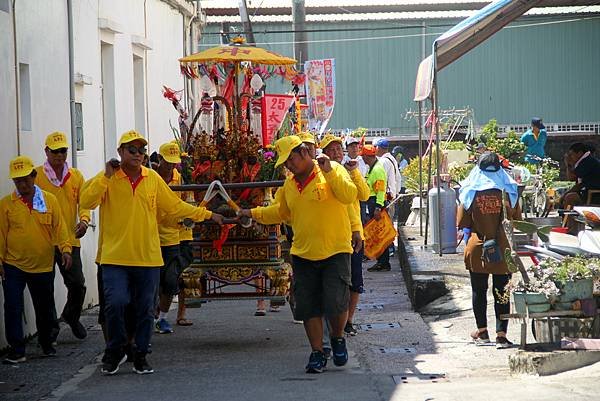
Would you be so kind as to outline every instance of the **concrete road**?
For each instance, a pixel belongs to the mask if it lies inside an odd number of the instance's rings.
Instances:
[[[157,372],[152,375],[139,376],[131,371],[131,364],[124,364],[116,377],[104,377],[99,372],[99,358],[103,347],[102,336],[96,324],[94,311],[89,311],[83,319],[91,330],[85,341],[75,340],[66,327],[60,335],[57,358],[41,358],[34,344],[28,347],[29,361],[16,367],[0,365],[0,399],[4,401],[59,400],[65,401],[94,400],[252,400],[263,401],[312,400],[379,401],[503,399],[522,400],[567,400],[572,401],[600,399],[597,379],[600,374],[600,364],[550,377],[510,377],[506,356],[516,350],[496,350],[493,346],[476,347],[467,340],[474,323],[469,310],[423,317],[411,311],[397,261],[390,272],[365,273],[365,290],[355,322],[362,325],[357,337],[349,337],[350,363],[342,369],[330,366],[324,374],[306,375],[304,369],[310,351],[302,326],[293,323],[289,308],[263,317],[254,317],[254,301],[234,301],[211,302],[198,309],[190,309],[188,315],[195,323],[190,327],[175,327],[175,334],[153,335],[153,351],[148,360]],[[450,299],[449,303],[459,304],[468,306],[468,299]],[[517,329],[514,324],[508,333],[511,338],[517,338]]]

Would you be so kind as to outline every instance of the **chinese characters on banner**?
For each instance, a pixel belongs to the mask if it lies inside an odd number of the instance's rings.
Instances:
[[[318,131],[321,135],[326,128],[329,121],[332,115],[335,102],[335,59],[324,59],[322,60],[310,60],[305,62],[305,70],[306,74],[305,89],[308,107],[308,126],[309,130]]]
[[[263,145],[272,144],[276,138],[276,135],[282,124],[290,107],[296,98],[292,95],[281,95],[265,94],[262,99],[262,127]]]

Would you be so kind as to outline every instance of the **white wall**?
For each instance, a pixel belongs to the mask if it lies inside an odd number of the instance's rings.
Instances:
[[[180,72],[178,59],[184,56],[183,33],[183,16],[163,3],[157,1],[149,2],[148,15],[148,36],[152,43],[152,50],[147,51],[148,63],[148,74],[147,78],[149,129],[150,149],[157,150],[160,145],[173,139],[172,132],[169,125],[169,119],[174,127],[178,127],[178,115],[171,103],[162,96],[162,90],[163,84],[175,90],[180,90],[184,88],[184,81]]]
[[[183,54],[183,15],[159,0],[146,0],[146,14],[143,0],[73,0],[74,59],[75,73],[84,76],[87,84],[76,85],[75,102],[82,103],[83,115],[84,149],[75,154],[77,167],[87,179],[102,171],[105,159],[105,129],[103,119],[101,55],[101,40],[114,45],[114,82],[115,128],[106,133],[115,144],[122,132],[136,128],[133,54],[142,57],[146,75],[144,99],[148,123],[145,129],[152,151],[172,138],[169,120],[176,126],[178,115],[170,103],[162,97],[162,84],[178,90],[183,89],[184,81],[179,72],[178,60]],[[21,153],[32,157],[35,163],[43,163],[43,148],[46,135],[57,129],[70,135],[67,2],[63,0],[18,0],[16,5],[18,62],[29,64],[31,88],[32,130],[21,134]],[[11,14],[0,11],[0,58],[0,113],[2,145],[0,149],[0,177],[8,177],[8,160],[17,155],[16,113]],[[98,303],[95,260],[98,231],[91,228],[82,240],[82,258],[87,287],[86,306]],[[67,294],[58,272],[55,287],[57,313],[61,313]],[[32,307],[27,294],[26,311],[27,320],[26,333],[35,332]],[[144,38],[146,33],[151,50],[146,50],[132,43],[132,36]],[[7,195],[14,189],[9,179],[0,179],[0,194]],[[119,28],[117,33],[99,27],[99,18],[111,21],[111,25]],[[2,308],[0,308],[0,348],[5,346]],[[115,154],[115,149],[106,149],[107,155]],[[93,216],[98,221],[97,210]],[[0,303],[3,295],[0,289]]]

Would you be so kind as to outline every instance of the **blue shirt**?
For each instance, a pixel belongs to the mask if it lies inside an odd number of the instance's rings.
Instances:
[[[527,155],[534,155],[544,159],[545,153],[544,149],[547,138],[547,133],[545,129],[541,129],[538,136],[537,141],[531,129],[530,129],[522,135],[520,139],[523,144],[527,146]],[[530,163],[536,164],[539,162],[531,159],[526,155],[524,160]]]

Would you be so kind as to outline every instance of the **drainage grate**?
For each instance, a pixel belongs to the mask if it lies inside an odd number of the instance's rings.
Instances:
[[[445,374],[418,374],[406,373],[408,374],[396,375],[391,376],[396,384],[404,384],[417,383],[421,384],[426,383],[430,383],[449,382]]]
[[[280,381],[315,381],[316,379],[317,378],[313,378],[295,377],[290,377],[286,378],[280,378]]]
[[[357,306],[357,310],[360,311],[366,311],[379,310],[383,310],[384,308],[384,304],[380,304],[378,303],[376,304],[358,304]]]
[[[377,348],[377,352],[379,352],[383,354],[415,354],[416,352],[416,348],[408,347],[403,347],[387,348],[383,347],[381,348]]]
[[[396,322],[392,322],[388,323],[377,323],[361,324],[359,328],[363,331],[379,330],[392,329],[396,329],[401,328],[401,327],[400,323]]]
[[[7,382],[0,382],[0,393],[11,393],[18,392],[22,390],[26,387],[26,384],[19,384]]]

